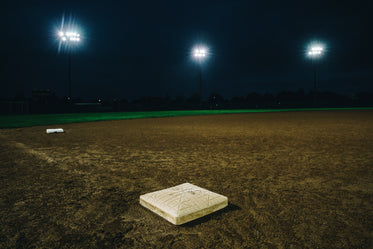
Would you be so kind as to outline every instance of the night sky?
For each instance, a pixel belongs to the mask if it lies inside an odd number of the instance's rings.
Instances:
[[[31,96],[32,89],[50,89],[60,97],[67,96],[68,68],[68,56],[65,48],[59,49],[58,31],[64,18],[65,27],[69,22],[78,27],[82,40],[78,46],[72,49],[72,97],[91,98],[122,98],[133,99],[142,96],[188,96],[199,93],[199,73],[198,64],[192,57],[192,50],[195,45],[202,44],[208,48],[208,57],[202,64],[203,93],[205,98],[212,93],[218,93],[227,98],[234,96],[245,96],[252,91],[276,93],[282,90],[297,91],[300,87],[307,91],[313,88],[312,60],[306,57],[307,46],[314,40],[325,44],[325,55],[316,61],[318,77],[318,90],[323,91],[333,91],[343,94],[362,91],[373,91],[373,62],[372,7],[365,1],[252,1],[246,0],[174,1],[65,1],[17,1],[10,1],[1,8],[2,29],[0,52],[1,56],[1,86],[0,97],[8,98],[21,94]]]

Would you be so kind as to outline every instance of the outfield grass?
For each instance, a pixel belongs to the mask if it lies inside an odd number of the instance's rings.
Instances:
[[[86,122],[110,120],[134,119],[143,118],[168,117],[202,115],[225,114],[247,113],[270,112],[304,111],[325,110],[352,110],[373,109],[371,106],[366,108],[306,108],[284,109],[251,109],[229,110],[205,110],[161,111],[139,112],[120,112],[98,113],[79,113],[57,114],[27,115],[14,115],[0,116],[0,128],[15,128],[45,125],[53,125],[71,123]]]

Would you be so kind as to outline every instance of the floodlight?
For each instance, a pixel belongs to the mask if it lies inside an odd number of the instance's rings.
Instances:
[[[74,31],[67,31],[65,32],[61,30],[61,31],[58,32],[59,38],[60,36],[61,41],[65,42],[69,42],[66,44],[70,44],[76,42],[80,42],[81,38],[80,39],[80,34]]]
[[[206,47],[202,46],[197,46],[192,50],[193,52],[193,56],[199,63],[199,73],[200,97],[201,102],[202,100],[202,65],[201,65],[203,60],[207,57],[208,53],[208,51]]]
[[[81,37],[79,33],[74,30],[59,30],[57,34],[60,41],[60,47],[63,42],[67,49],[68,47],[68,96],[67,98],[70,102],[72,98],[71,89],[71,49],[73,46],[81,41]]]
[[[316,59],[321,57],[325,51],[324,46],[324,45],[318,42],[312,42],[308,47],[307,55],[312,59],[313,68],[314,82],[314,103],[316,106],[317,102],[317,86],[316,67]]]
[[[323,49],[323,47],[319,46],[318,46],[311,47],[311,50],[314,51],[322,51]]]
[[[308,56],[314,58],[319,57],[323,54],[324,50],[324,46],[320,44],[316,44],[314,43],[310,45],[308,49]]]
[[[199,58],[206,57],[206,49],[204,48],[196,48],[194,51],[194,57]]]

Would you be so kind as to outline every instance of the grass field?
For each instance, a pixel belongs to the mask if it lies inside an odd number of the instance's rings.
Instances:
[[[326,110],[360,110],[367,109],[365,110],[373,109],[372,107],[367,107],[365,108],[315,108],[281,109],[255,109],[233,110],[204,110],[170,111],[133,112],[122,112],[100,113],[79,113],[57,114],[29,115],[14,115],[0,116],[0,128],[16,128],[43,125],[74,123],[111,120],[135,119],[142,118],[171,117],[183,116],[198,115],[228,114],[247,113],[276,112],[299,111]]]
[[[46,134],[44,129],[56,127],[47,125],[0,130],[0,248],[373,248],[373,110],[324,110],[314,111],[251,113],[155,118],[64,124],[57,120],[47,119],[48,124],[57,124],[66,131],[59,134]],[[177,185],[188,182],[229,197],[229,205],[226,209],[181,226],[175,226],[139,205],[139,195]]]

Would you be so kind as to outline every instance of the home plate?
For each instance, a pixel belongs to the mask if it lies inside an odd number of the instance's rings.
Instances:
[[[54,129],[46,129],[46,133],[48,134],[53,133],[62,133],[65,131],[61,128],[58,128]]]
[[[228,198],[222,195],[212,192],[189,183],[185,183],[170,188],[148,193],[140,196],[140,204],[174,224],[179,225],[204,216],[228,206]]]

